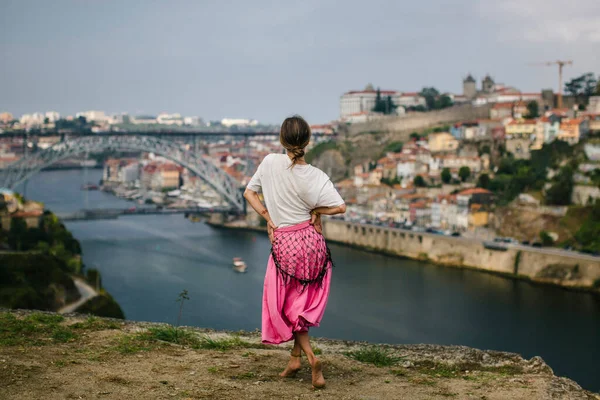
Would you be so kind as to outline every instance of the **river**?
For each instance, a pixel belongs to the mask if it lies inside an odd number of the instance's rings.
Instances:
[[[533,284],[479,272],[441,267],[426,263],[384,256],[331,244],[332,255],[335,262],[330,299],[321,327],[312,332],[318,336],[342,339],[391,343],[427,343],[460,345],[521,353],[524,357],[541,356],[560,375],[570,377],[589,390],[600,391],[600,296]],[[128,319],[174,323],[178,312],[177,295],[184,289],[188,290],[190,298],[184,307],[182,324],[218,329],[249,330],[260,328],[262,283],[270,246],[266,235],[256,233],[216,229],[201,223],[192,223],[180,215],[165,216],[132,216],[111,220],[71,222],[66,226],[82,244],[85,265],[101,270],[104,285],[122,307]],[[44,202],[47,208],[58,213],[76,211],[83,208],[130,208],[131,203],[101,192],[79,190],[85,180],[98,181],[101,177],[101,170],[43,171],[31,179],[27,186],[27,197]],[[242,257],[249,266],[247,274],[235,274],[230,265],[233,256]]]

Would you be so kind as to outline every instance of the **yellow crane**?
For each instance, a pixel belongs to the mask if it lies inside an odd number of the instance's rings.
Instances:
[[[558,87],[557,108],[562,108],[562,101],[563,79],[563,67],[566,65],[572,65],[574,61],[570,60],[562,61],[564,60],[558,60],[556,61],[546,62],[532,65],[545,65],[547,66],[558,65],[558,76],[559,80]]]

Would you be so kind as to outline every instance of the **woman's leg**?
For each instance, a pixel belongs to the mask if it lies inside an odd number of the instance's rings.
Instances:
[[[295,339],[293,349],[292,348],[290,359],[287,366],[284,371],[280,373],[280,376],[285,377],[293,377],[301,367],[301,348],[297,339]]]
[[[308,335],[308,331],[302,332],[295,332],[295,339],[296,341],[307,356],[307,358],[311,366],[312,370],[312,383],[315,388],[321,388],[325,386],[325,380],[323,376],[322,369],[322,365],[321,361],[317,359],[313,352]]]

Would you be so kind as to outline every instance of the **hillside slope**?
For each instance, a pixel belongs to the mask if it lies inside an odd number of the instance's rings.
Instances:
[[[0,312],[0,385],[3,399],[171,399],[298,399],[303,398],[344,399],[431,399],[441,398],[468,399],[600,399],[597,395],[583,390],[571,380],[554,376],[551,369],[539,358],[525,360],[516,354],[478,350],[465,347],[428,345],[374,346],[358,343],[316,339],[314,343],[325,365],[326,389],[314,392],[311,388],[310,371],[303,357],[304,367],[293,380],[278,377],[289,356],[290,346],[265,346],[260,344],[258,333],[229,333],[187,328],[177,331],[167,325],[127,322],[75,315],[64,318],[53,313]]]

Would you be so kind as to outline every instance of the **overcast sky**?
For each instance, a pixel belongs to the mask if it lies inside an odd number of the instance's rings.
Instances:
[[[361,89],[369,82],[380,88],[415,92],[424,86],[434,86],[443,91],[462,92],[462,79],[469,71],[479,80],[488,72],[498,81],[528,91],[557,87],[557,67],[529,66],[533,63],[561,59],[574,59],[574,66],[565,68],[566,79],[590,71],[600,74],[600,0],[456,0],[452,1],[340,0],[267,1],[263,0],[0,0],[0,109],[18,115],[28,112],[55,110],[65,115],[90,109],[137,114],[176,112],[212,120],[227,117],[255,118],[273,124],[294,113],[302,114],[312,123],[323,123],[338,117],[339,96],[347,90]]]

